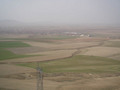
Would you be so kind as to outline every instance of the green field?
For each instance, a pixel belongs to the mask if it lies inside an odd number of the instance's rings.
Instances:
[[[0,48],[10,48],[14,47],[12,48],[19,47],[27,47],[31,46],[27,44],[20,41],[0,41]]]
[[[75,72],[90,73],[99,73],[120,72],[120,61],[115,60],[107,58],[102,57],[92,56],[76,55],[78,56],[75,56],[71,58],[63,59],[54,61],[50,61],[42,62],[39,63],[41,68],[42,68],[44,72],[49,73],[65,72]],[[34,63],[27,63],[23,64],[20,64],[18,65],[30,67],[32,68],[36,68],[36,65],[38,64]]]
[[[9,48],[22,47],[27,47],[31,46],[20,41],[0,41],[0,60],[10,59],[17,58],[21,58],[31,56],[29,55],[19,55],[15,54],[12,52],[6,49]]]
[[[21,55],[15,54],[5,49],[0,49],[0,60],[12,59],[17,58],[22,58],[27,57],[34,56],[36,55]]]

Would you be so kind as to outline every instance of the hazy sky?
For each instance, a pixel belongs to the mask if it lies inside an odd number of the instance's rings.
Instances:
[[[0,0],[0,20],[16,20],[26,22],[35,22],[46,23],[50,23],[75,24],[107,24],[120,25],[120,0]]]

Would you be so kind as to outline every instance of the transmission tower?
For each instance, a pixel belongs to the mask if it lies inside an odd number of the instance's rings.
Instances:
[[[39,65],[39,63],[37,63],[37,90],[43,90],[43,73]]]

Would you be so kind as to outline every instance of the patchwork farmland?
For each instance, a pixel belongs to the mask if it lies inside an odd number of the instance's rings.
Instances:
[[[85,32],[84,36],[76,35],[77,36],[69,35],[65,35],[67,34],[61,35],[61,32],[58,36],[57,34],[59,33],[51,34],[47,34],[43,35],[39,34],[26,34],[22,35],[23,37],[19,34],[4,35],[0,35],[0,86],[0,90],[36,90],[36,70],[37,64],[38,62],[43,71],[44,77],[43,81],[44,83],[44,90],[99,90],[119,90],[120,88],[120,39],[115,37],[116,38],[112,37],[108,38],[111,34],[106,32],[107,36],[105,35],[103,31],[100,32],[94,33],[93,36],[89,37]],[[14,35],[14,38],[9,38]],[[117,35],[115,34],[115,32],[113,36]]]

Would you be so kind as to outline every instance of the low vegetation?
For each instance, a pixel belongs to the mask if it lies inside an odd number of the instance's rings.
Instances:
[[[120,41],[109,41],[105,43],[105,46],[110,47],[120,47]]]
[[[0,48],[9,48],[22,47],[28,47],[31,46],[27,44],[20,41],[0,41]]]
[[[53,61],[49,61],[41,62],[39,63],[41,68],[42,68],[44,72],[49,73],[65,72],[75,72],[90,73],[107,73],[107,72],[109,73],[116,72],[116,73],[120,71],[120,61],[115,60],[107,58],[94,56],[76,55],[78,56],[75,56],[71,58],[64,59]],[[30,67],[32,68],[36,68],[37,64],[35,63],[23,63],[25,64],[20,64],[18,65]]]
[[[21,55],[15,54],[5,49],[0,49],[0,60],[12,59],[17,58],[21,58],[33,56],[35,55]]]
[[[19,55],[15,54],[12,52],[6,49],[9,48],[22,47],[26,47],[31,46],[20,41],[0,41],[0,60],[10,59],[17,58],[21,58],[31,56],[29,55]]]

